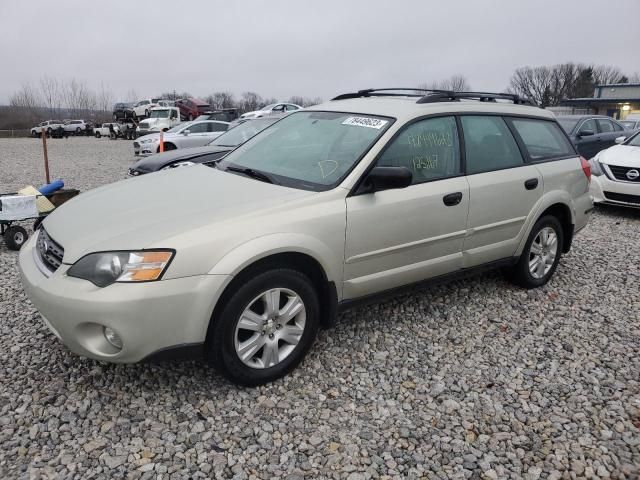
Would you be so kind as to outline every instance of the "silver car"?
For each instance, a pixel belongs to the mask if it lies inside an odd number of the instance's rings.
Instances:
[[[129,363],[159,358],[204,356],[232,381],[253,386],[281,377],[297,365],[311,347],[319,327],[333,324],[340,309],[418,283],[492,267],[506,267],[512,280],[529,289],[549,282],[563,253],[568,252],[574,235],[586,225],[592,204],[589,194],[590,171],[550,112],[529,105],[517,96],[502,94],[423,92],[364,91],[342,95],[327,103],[287,116],[217,161],[140,176],[84,193],[54,211],[21,250],[19,262],[24,288],[53,333],[72,351],[101,361]]]
[[[228,122],[209,120],[182,123],[170,129],[162,134],[165,151],[194,147],[198,147],[206,145],[219,136],[226,132],[229,126]],[[160,152],[160,133],[151,133],[138,138],[133,142],[134,154],[138,156],[147,156]]]

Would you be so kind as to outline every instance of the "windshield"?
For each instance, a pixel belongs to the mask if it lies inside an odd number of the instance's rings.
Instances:
[[[267,105],[259,109],[262,110],[270,110],[278,104],[269,104],[271,105]]]
[[[167,130],[166,133],[178,133],[182,131],[182,130],[187,128],[194,122],[189,122],[187,123],[181,123]]]
[[[635,126],[635,122],[633,121],[621,121],[620,123],[626,128],[631,129]]]
[[[270,118],[266,119],[255,120],[242,123],[231,129],[227,132],[218,137],[208,144],[211,145],[235,147],[247,141],[258,133],[274,123],[279,119],[277,118]]]
[[[151,110],[150,114],[150,118],[169,118],[170,113],[170,109],[161,109],[159,110]]]
[[[392,123],[392,119],[372,116],[335,112],[307,111],[293,114],[274,124],[226,156],[220,163],[220,168],[233,167],[248,168],[268,174],[274,177],[277,182],[290,187],[320,191],[332,188],[339,183],[382,134]]]
[[[638,133],[637,133],[626,142],[625,145],[640,147],[640,132]]]
[[[558,118],[558,121],[561,126],[565,131],[565,132],[569,134],[573,129],[580,119],[578,118],[575,119],[571,118]]]

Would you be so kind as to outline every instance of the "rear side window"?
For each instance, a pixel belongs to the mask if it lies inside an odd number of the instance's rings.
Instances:
[[[511,121],[515,129],[522,140],[532,161],[553,158],[570,156],[575,154],[568,140],[556,123],[549,121],[529,119],[512,119]]]
[[[613,126],[615,131],[624,131],[624,128],[620,125],[614,122],[613,121]]]
[[[609,133],[614,131],[613,124],[613,123],[608,120],[597,119],[597,123],[598,125],[601,133]]]
[[[595,122],[593,119],[591,119],[582,123],[582,124],[579,131],[578,130],[578,134],[581,134],[585,132],[590,132],[593,134],[597,132]]]
[[[461,173],[459,145],[457,127],[454,117],[439,117],[417,121],[409,125],[395,138],[384,152],[378,161],[378,166],[402,166],[407,168],[413,173],[413,184],[459,175]]]
[[[221,123],[214,122],[209,124],[210,126],[210,131],[215,132],[222,132],[227,130],[228,129],[228,125]]]
[[[523,160],[516,142],[504,120],[500,117],[494,116],[462,116],[461,119],[464,135],[465,150],[467,174],[472,174],[522,166]]]

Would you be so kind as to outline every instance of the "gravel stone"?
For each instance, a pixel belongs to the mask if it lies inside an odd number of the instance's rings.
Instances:
[[[0,242],[0,479],[44,478],[77,479],[175,479],[226,478],[302,480],[306,478],[409,479],[595,478],[640,479],[640,211],[597,207],[587,228],[575,237],[571,252],[564,256],[553,280],[543,288],[525,291],[510,285],[497,271],[415,292],[342,313],[335,328],[321,331],[306,360],[286,378],[251,390],[230,385],[203,362],[127,365],[104,364],[73,355],[50,333],[23,292],[17,269],[17,255]],[[49,140],[51,175],[83,191],[123,179],[133,158],[131,141],[86,138]],[[34,139],[0,139],[0,192],[12,192],[28,184],[43,184],[41,141]]]

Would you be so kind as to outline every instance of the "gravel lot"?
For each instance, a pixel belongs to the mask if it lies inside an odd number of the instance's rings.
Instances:
[[[72,355],[50,334],[23,293],[17,271],[17,254],[0,245],[0,478],[347,478],[351,480],[369,478],[640,478],[640,211],[598,208],[587,228],[576,238],[572,252],[563,259],[551,284],[529,292],[511,286],[496,272],[346,312],[336,328],[321,333],[309,357],[292,375],[265,387],[245,390],[228,384],[202,363],[118,366],[103,364]],[[122,178],[133,157],[131,142],[88,138],[49,141],[52,176],[83,190]],[[40,141],[32,139],[0,139],[0,191],[14,191],[28,183],[42,184]]]

